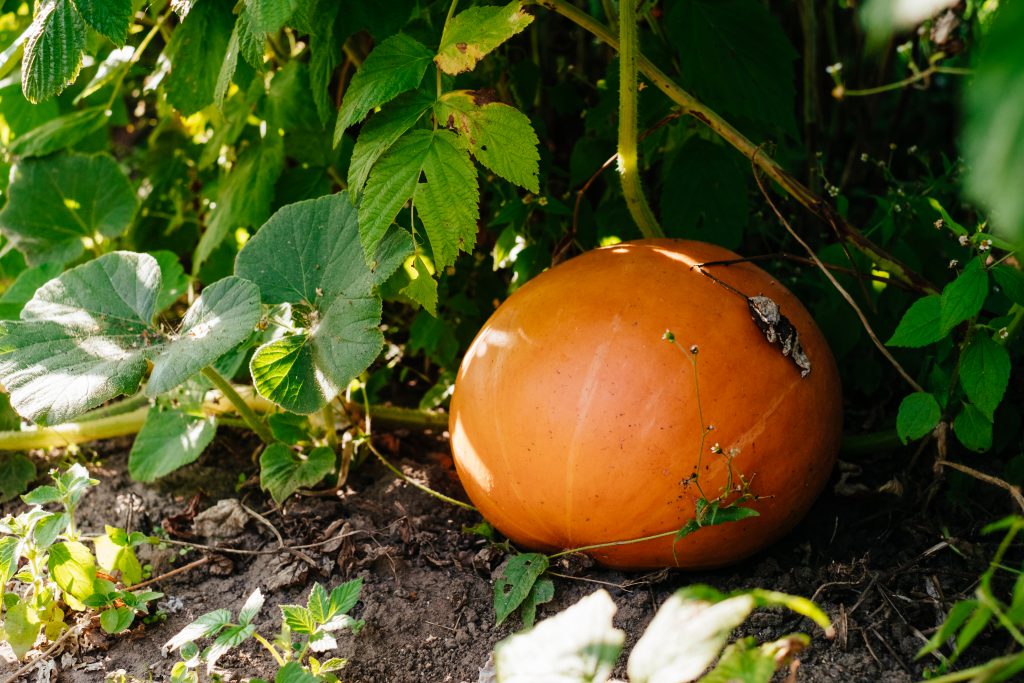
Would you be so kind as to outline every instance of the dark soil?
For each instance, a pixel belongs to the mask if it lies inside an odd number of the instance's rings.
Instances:
[[[230,496],[263,513],[290,546],[336,539],[298,554],[283,551],[259,555],[215,554],[212,561],[159,582],[166,619],[111,638],[95,629],[54,656],[57,682],[101,682],[105,673],[121,670],[145,680],[165,681],[174,659],[162,657],[160,646],[197,615],[222,607],[236,611],[253,589],[261,588],[268,599],[257,622],[261,634],[272,638],[281,622],[277,604],[303,602],[314,581],[329,587],[358,576],[363,579],[362,597],[353,614],[367,623],[361,634],[339,638],[339,654],[351,660],[342,678],[349,683],[476,682],[495,644],[518,628],[514,622],[495,628],[491,588],[504,559],[502,553],[461,529],[480,521],[474,514],[442,503],[401,482],[373,460],[356,470],[341,497],[295,497],[277,511],[252,479],[239,483],[237,471],[254,472],[250,457],[257,444],[240,435],[228,435],[201,460],[152,487],[128,479],[124,443],[108,444],[92,471],[102,484],[85,496],[79,523],[89,533],[102,530],[104,522],[149,532],[161,527],[191,533],[189,503],[201,511]],[[538,619],[553,614],[603,586],[619,606],[616,625],[628,632],[627,652],[660,605],[677,587],[702,582],[724,590],[758,586],[815,598],[834,621],[837,635],[830,640],[809,621],[781,612],[756,612],[738,634],[769,640],[797,630],[813,635],[812,646],[801,654],[797,681],[917,681],[937,659],[915,660],[915,654],[955,600],[971,592],[994,547],[993,539],[978,535],[978,525],[1003,513],[1002,492],[979,491],[988,509],[973,510],[946,501],[948,485],[929,487],[930,467],[907,475],[906,463],[887,453],[865,462],[842,463],[829,489],[802,525],[770,550],[738,566],[713,572],[626,574],[572,561],[555,566],[556,572],[577,578],[556,578],[556,600],[540,608]],[[443,440],[400,432],[378,441],[407,474],[451,496],[462,495]],[[271,658],[252,640],[219,662],[231,677],[272,676]],[[195,542],[252,550],[276,548],[279,542],[266,526],[252,517],[239,536],[222,541],[195,537]],[[176,547],[147,554],[156,576],[210,554]],[[971,661],[1003,654],[1006,643],[994,639],[974,645]],[[0,681],[16,667],[0,659]],[[922,498],[938,491],[934,501],[927,505]]]

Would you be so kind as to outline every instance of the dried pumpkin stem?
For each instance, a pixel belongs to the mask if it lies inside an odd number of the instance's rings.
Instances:
[[[634,221],[641,232],[647,238],[664,237],[664,233],[649,205],[643,190],[639,172],[638,154],[637,67],[637,26],[636,0],[621,0],[619,21],[620,33],[620,98],[618,144],[618,169],[627,206]]]

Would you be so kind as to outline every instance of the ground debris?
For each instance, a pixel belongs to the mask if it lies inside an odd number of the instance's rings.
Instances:
[[[197,514],[193,521],[193,527],[197,535],[211,539],[230,539],[239,536],[250,519],[250,515],[246,512],[237,499],[230,498],[221,500],[211,507]]]

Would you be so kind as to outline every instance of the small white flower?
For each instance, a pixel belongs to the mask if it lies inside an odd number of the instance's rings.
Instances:
[[[908,154],[914,155],[912,154],[916,154],[918,150],[918,149],[917,145],[911,145],[907,150]]]
[[[716,442],[713,446],[710,447],[710,452],[714,454],[718,454],[722,453],[722,449],[719,444],[719,443]]]
[[[981,251],[989,251],[992,246],[992,241],[989,239],[985,239],[980,242],[979,249]]]
[[[1008,338],[1009,334],[1007,327],[1003,327],[998,330],[997,334],[1000,339],[1004,340]]]
[[[869,155],[866,153],[861,153],[860,158],[861,162],[867,162],[869,159]]]
[[[958,240],[958,241],[960,245],[965,247],[969,245],[969,238],[965,235],[961,235]]]
[[[959,265],[959,261],[956,259],[951,259],[949,262],[948,267],[949,269],[953,269]]]
[[[826,73],[832,75],[840,73],[842,70],[843,66],[841,62],[837,62],[837,63],[830,65],[826,67]]]

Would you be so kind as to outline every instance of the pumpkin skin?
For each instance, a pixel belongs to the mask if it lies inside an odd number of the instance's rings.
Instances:
[[[670,329],[684,350],[698,345],[698,377],[705,424],[713,425],[700,458],[699,484],[711,499],[727,486],[727,457],[709,452],[717,441],[726,452],[738,447],[732,469],[748,479],[758,517],[702,528],[673,544],[673,537],[598,549],[587,553],[606,566],[627,569],[663,567],[714,568],[741,560],[779,539],[803,517],[830,478],[843,425],[839,375],[828,344],[801,302],[769,275],[749,262],[708,270],[747,295],[772,297],[796,328],[812,367],[807,377],[754,324],[746,301],[690,267],[695,263],[739,258],[717,245],[685,240],[641,240],[590,251],[539,275],[511,295],[488,320],[467,351],[456,379],[450,414],[451,445],[458,474],[470,499],[496,528],[522,547],[548,552],[637,538],[677,529],[693,518],[699,492],[689,479],[697,470],[701,431],[692,366],[679,347],[661,338]]]

